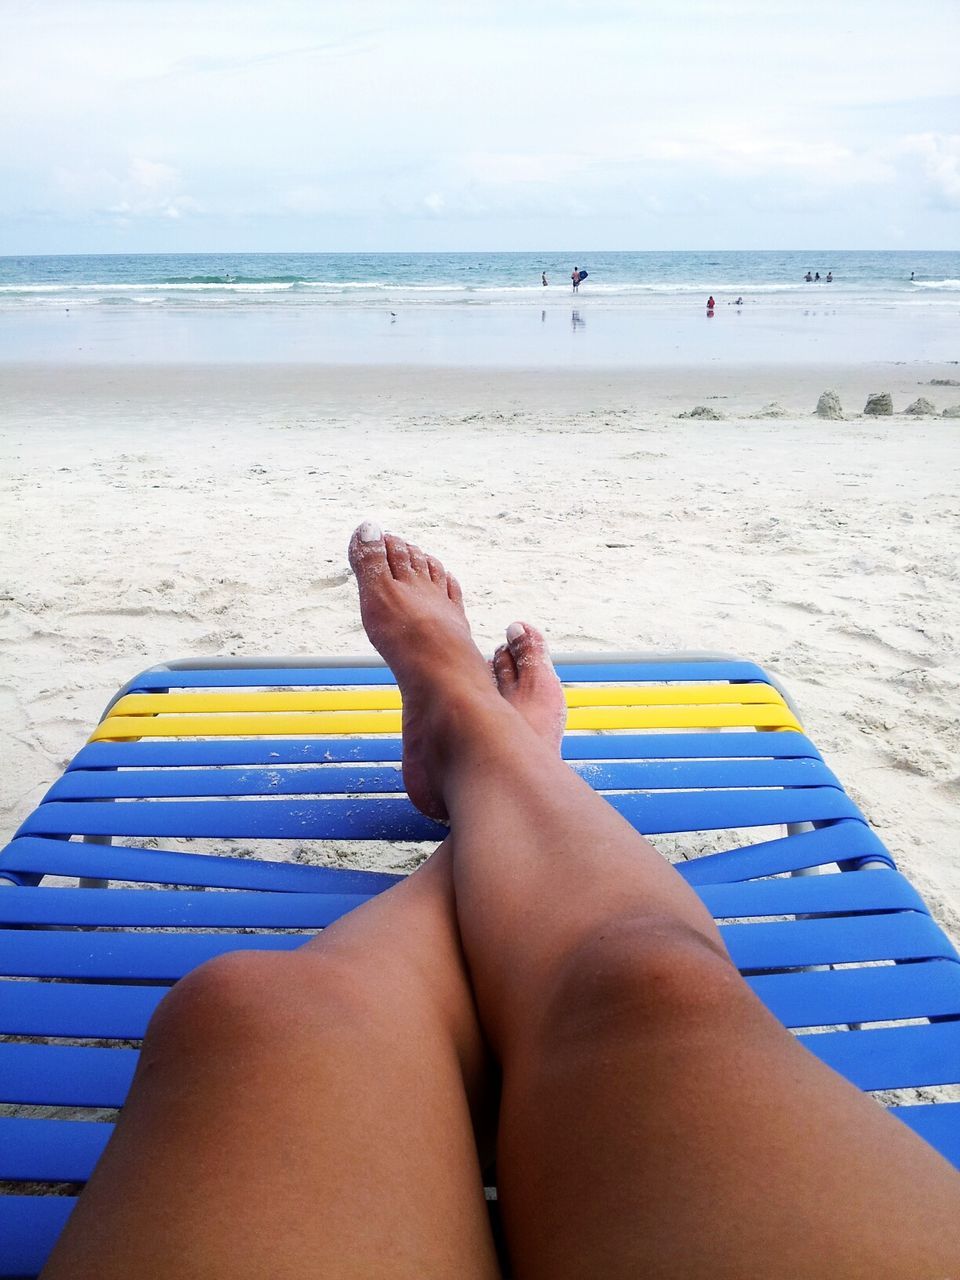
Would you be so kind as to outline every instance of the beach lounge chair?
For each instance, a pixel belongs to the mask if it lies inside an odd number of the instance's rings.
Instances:
[[[147,1021],[169,985],[208,957],[237,948],[289,948],[398,879],[395,875],[307,864],[340,856],[347,841],[437,841],[445,829],[416,813],[401,791],[398,691],[384,666],[359,661],[178,662],[144,672],[116,696],[90,739],[0,855],[0,1139],[0,1275],[33,1275],[39,1270],[111,1132],[112,1109],[123,1105]],[[960,958],[808,738],[778,684],[754,664],[709,655],[633,656],[559,660],[570,711],[564,756],[612,804],[671,856],[718,920],[734,959],[760,997],[812,1051],[866,1091],[886,1091],[898,1117],[960,1167],[960,1102],[936,1102],[939,1086],[960,1083]]]

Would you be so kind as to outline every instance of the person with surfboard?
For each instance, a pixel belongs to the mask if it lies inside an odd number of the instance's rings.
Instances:
[[[571,275],[572,284],[574,292],[577,292],[581,282],[586,279],[588,275],[588,271],[582,271],[577,267],[575,266]]]

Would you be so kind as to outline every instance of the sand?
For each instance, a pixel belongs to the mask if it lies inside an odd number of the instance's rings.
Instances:
[[[957,400],[955,389],[930,383],[957,373],[945,365],[563,374],[453,370],[196,367],[74,367],[0,366],[0,444],[4,546],[0,606],[4,726],[0,795],[4,832],[11,832],[83,741],[113,690],[136,671],[161,660],[200,654],[365,654],[345,548],[353,522],[368,515],[441,555],[460,576],[479,642],[489,652],[515,617],[537,622],[558,651],[683,648],[724,650],[759,660],[788,682],[814,739],[956,941],[960,939],[960,860],[957,856],[960,725],[960,599],[957,540],[960,428],[954,419],[902,417],[825,422],[811,416],[821,390],[835,388],[848,414],[858,414],[870,392],[891,391],[898,412],[922,393],[941,409]],[[675,415],[701,404],[719,410],[722,421],[682,420]],[[775,401],[787,417],[753,417]]]

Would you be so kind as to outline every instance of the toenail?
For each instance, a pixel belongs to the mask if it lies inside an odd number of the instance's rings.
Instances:
[[[359,539],[362,543],[368,543],[380,541],[383,536],[380,526],[373,522],[369,521],[365,521],[359,527],[358,533]]]
[[[522,623],[514,622],[507,627],[506,632],[506,640],[511,643],[524,635],[524,627]]]

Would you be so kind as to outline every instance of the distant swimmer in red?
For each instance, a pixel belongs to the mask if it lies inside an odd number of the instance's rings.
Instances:
[[[714,315],[715,301],[712,295],[708,298],[706,306],[707,310],[708,317]]]

